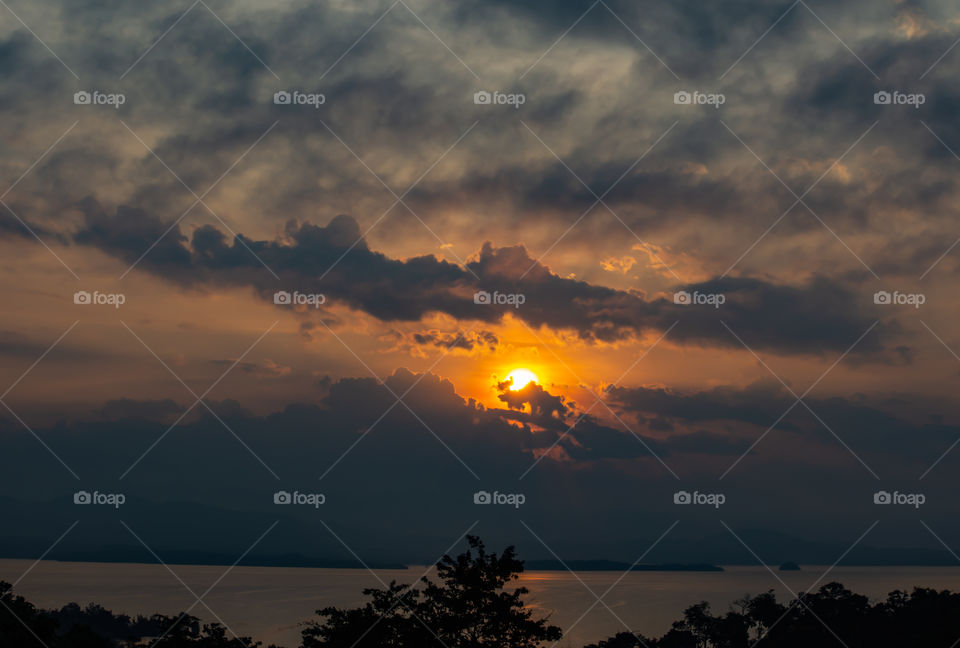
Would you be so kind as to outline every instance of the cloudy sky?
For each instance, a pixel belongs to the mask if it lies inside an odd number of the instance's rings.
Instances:
[[[115,0],[7,1],[0,11],[0,299],[0,418],[2,502],[27,547],[46,548],[74,519],[82,520],[63,545],[108,542],[70,501],[76,490],[126,494],[127,502],[109,518],[116,545],[134,542],[118,521],[140,519],[148,545],[241,553],[271,519],[283,519],[269,552],[307,552],[290,529],[310,528],[315,555],[357,553],[382,558],[435,558],[468,529],[544,557],[635,559],[668,528],[667,549],[711,538],[783,537],[832,548],[816,558],[829,564],[854,544],[876,547],[960,548],[956,493],[960,332],[955,323],[958,243],[960,16],[954,4],[941,1],[657,3],[567,1],[221,2],[124,3]],[[155,514],[179,502],[233,525],[200,540]],[[323,509],[272,504],[278,490],[325,494]],[[523,494],[522,507],[473,504],[477,491]],[[922,506],[874,504],[876,492],[924,495]],[[677,492],[724,495],[722,506],[674,504]]]

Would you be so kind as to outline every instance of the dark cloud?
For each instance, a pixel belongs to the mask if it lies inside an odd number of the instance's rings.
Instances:
[[[838,437],[869,459],[889,466],[898,456],[918,463],[935,461],[937,449],[947,450],[960,429],[937,420],[922,420],[914,413],[906,413],[903,402],[868,402],[862,397],[823,396],[809,395],[803,401],[808,405],[794,405],[796,399],[776,382],[759,382],[746,388],[718,387],[707,390],[685,392],[661,387],[610,387],[606,392],[611,402],[625,412],[637,416],[642,422],[666,420],[685,429],[710,423],[718,430],[729,432],[720,436],[697,429],[685,435],[671,434],[667,446],[678,452],[715,451],[720,454],[737,448],[771,427],[817,444],[836,444]]]
[[[67,240],[61,235],[48,229],[42,225],[25,220],[19,213],[12,212],[7,208],[0,205],[0,238],[21,237],[27,239],[32,239],[35,234],[43,239],[51,237],[64,244]]]
[[[729,398],[737,402],[770,398],[773,390],[761,386],[738,396],[734,391],[713,390],[677,405],[660,395],[642,411],[665,410],[663,415],[684,426],[683,413],[691,409],[692,430],[657,436],[585,415],[568,434],[521,421],[519,411],[489,410],[457,394],[452,384],[438,376],[399,370],[385,380],[346,378],[328,383],[328,391],[317,403],[295,403],[265,416],[256,416],[230,401],[210,403],[223,423],[201,409],[170,431],[165,417],[178,409],[169,402],[115,402],[102,408],[114,414],[94,420],[75,419],[34,430],[79,473],[82,486],[126,492],[124,519],[137,518],[152,544],[184,550],[226,546],[237,529],[231,524],[197,535],[196,524],[170,524],[180,510],[201,506],[218,519],[277,519],[270,495],[280,488],[327,493],[323,522],[350,535],[345,540],[364,557],[385,557],[379,528],[392,527],[390,558],[417,556],[423,541],[447,541],[482,515],[486,535],[515,535],[515,520],[491,515],[472,506],[472,493],[483,488],[526,494],[523,519],[535,529],[564,537],[559,550],[617,555],[636,551],[636,539],[677,519],[671,493],[691,483],[710,483],[744,447],[744,429],[706,430],[702,424],[709,417],[752,419],[737,412],[722,412],[719,402]],[[839,444],[827,445],[817,435],[799,436],[799,445],[776,433],[750,454],[750,481],[724,481],[728,502],[723,512],[732,525],[756,526],[757,510],[764,511],[763,528],[787,532],[799,527],[823,540],[839,539],[873,520],[850,519],[852,509],[874,517],[868,499],[877,482],[842,461],[827,461],[824,457],[847,456]],[[7,478],[0,487],[0,509],[18,501],[16,534],[38,533],[78,486],[66,471],[37,469],[38,461],[56,462],[18,422],[4,416],[0,421],[5,447],[0,466]],[[900,445],[909,444],[916,459],[905,463],[899,447],[878,442],[866,457],[873,464],[884,452],[898,455],[883,477],[888,480],[912,479],[944,449],[958,430],[938,424],[895,430]],[[869,436],[886,437],[894,417],[877,408],[825,399],[810,403],[855,446]],[[334,552],[338,545],[320,527],[314,509],[283,511],[285,530],[262,547],[264,554]],[[933,507],[923,513],[940,528],[953,528],[954,513]],[[686,519],[678,539],[703,537],[696,519]],[[96,524],[99,539],[129,539],[123,530]],[[655,451],[684,481],[677,481],[650,453]],[[932,480],[948,475],[954,459],[949,457]],[[638,395],[640,388],[609,393],[618,399]],[[139,463],[121,482],[115,479],[140,457]],[[395,394],[407,393],[405,404],[394,406]],[[258,461],[262,460],[281,477],[277,481]],[[564,419],[571,424],[580,417],[571,409]],[[794,497],[800,483],[807,497]],[[552,445],[555,449],[530,468]],[[889,518],[887,529],[901,524]]]
[[[517,388],[513,385],[512,378],[497,384],[497,389],[501,392],[497,397],[511,409],[522,410],[526,407],[530,408],[533,420],[547,427],[555,428],[558,424],[563,425],[569,409],[564,397],[551,394],[542,387],[534,382],[530,382],[524,386]]]
[[[610,0],[605,6],[586,0],[552,0],[545,2],[526,0],[498,0],[494,2],[461,2],[456,13],[464,24],[479,20],[523,20],[527,32],[533,31],[545,42],[544,49],[566,31],[570,40],[594,41],[634,48],[645,69],[672,78],[635,38],[640,38],[683,77],[705,77],[714,79],[762,34],[783,15],[789,6],[770,0],[761,2],[742,0],[725,3],[722,7],[691,1],[676,2],[660,6],[640,6],[628,0]],[[769,35],[771,47],[780,47],[787,39],[796,40],[799,31],[812,30],[812,25],[804,25],[801,11],[779,22],[779,29]]]
[[[531,257],[523,246],[495,248],[488,242],[465,268],[426,255],[400,261],[369,249],[354,218],[340,215],[325,226],[288,223],[285,240],[256,241],[239,236],[231,243],[223,233],[209,225],[196,229],[190,243],[176,226],[139,263],[164,278],[201,288],[222,285],[250,285],[264,298],[272,301],[276,289],[320,294],[385,321],[416,321],[430,313],[444,313],[460,319],[496,322],[508,312],[531,326],[573,331],[589,341],[615,341],[654,331],[665,331],[678,324],[671,341],[736,348],[740,344],[723,323],[752,347],[784,353],[819,353],[844,350],[865,333],[874,321],[862,306],[868,297],[822,277],[800,286],[779,285],[758,279],[728,277],[679,287],[691,294],[723,295],[725,302],[718,308],[703,304],[680,305],[671,297],[648,298],[639,292],[618,290],[559,276]],[[110,218],[89,201],[84,204],[88,224],[76,238],[133,263],[150,248],[165,229],[160,222],[141,214],[132,219],[124,209]],[[887,326],[881,326],[861,343],[856,352],[879,352]],[[485,291],[504,303],[475,303],[475,291]],[[281,281],[277,283],[270,271],[277,272]]]
[[[656,416],[662,419],[680,420],[689,423],[701,423],[707,421],[736,421],[759,426],[772,424],[793,402],[782,386],[774,382],[762,382],[745,389],[729,387],[717,387],[707,391],[685,393],[662,387],[625,387],[611,386],[606,390],[610,399],[627,410],[648,416]]]
[[[703,430],[699,430],[692,433],[672,436],[663,442],[663,448],[672,455],[697,454],[703,454],[719,456],[723,455],[740,456],[750,448],[750,442],[746,439],[740,439],[734,438],[729,435],[716,434]]]
[[[499,343],[498,337],[490,331],[462,331],[446,333],[432,330],[412,333],[410,337],[417,345],[431,346],[450,350],[457,349],[470,352],[477,348],[481,348],[492,351],[496,349]]]
[[[0,44],[10,75],[3,87],[7,135],[17,144],[7,162],[11,181],[76,117],[83,123],[36,167],[18,191],[46,204],[23,212],[44,238],[67,235],[61,213],[95,188],[102,203],[164,215],[163,228],[194,201],[187,190],[115,120],[119,114],[197,194],[207,189],[275,120],[280,122],[233,173],[224,182],[252,214],[221,214],[253,240],[269,238],[291,214],[323,222],[339,212],[369,214],[366,229],[393,198],[321,123],[329,125],[397,193],[431,164],[476,119],[481,122],[437,172],[429,173],[405,199],[431,229],[505,244],[520,239],[539,254],[595,200],[565,166],[601,194],[673,123],[679,122],[669,136],[605,197],[618,219],[601,208],[564,243],[586,251],[619,245],[626,230],[694,256],[714,274],[728,267],[793,199],[719,122],[729,124],[799,194],[877,118],[882,123],[847,160],[854,172],[847,182],[828,177],[805,200],[879,275],[919,274],[943,252],[958,186],[946,168],[955,159],[919,122],[921,118],[957,151],[960,136],[953,119],[960,97],[950,84],[958,59],[947,55],[921,84],[918,77],[950,47],[949,8],[936,3],[874,7],[809,6],[883,79],[879,81],[802,5],[740,1],[718,7],[692,2],[640,8],[629,2],[605,3],[681,77],[676,80],[601,3],[594,8],[521,82],[516,78],[593,4],[556,0],[545,9],[537,3],[506,1],[428,7],[424,20],[445,37],[461,35],[458,52],[482,79],[475,78],[399,5],[318,84],[316,66],[332,65],[380,14],[380,9],[349,12],[302,2],[272,12],[233,10],[226,21],[281,78],[279,82],[206,10],[189,15],[118,84],[117,78],[181,13],[159,5],[137,15],[116,4],[70,3],[52,22],[53,44],[90,84],[109,90],[121,84],[129,102],[119,111],[79,111],[68,101],[77,84],[26,30],[14,30]],[[813,233],[831,236],[799,206],[763,244],[788,272],[804,268],[804,251],[797,248]],[[522,111],[489,111],[471,104],[478,83],[519,87],[530,96]],[[680,110],[672,102],[673,91],[694,88],[727,92],[728,102],[721,111]],[[871,102],[879,87],[924,90],[929,100],[922,110],[884,110]],[[289,110],[271,104],[272,92],[283,87],[324,92],[329,99],[321,110]],[[568,65],[574,51],[588,72],[615,55],[627,63],[619,78],[595,86]],[[370,234],[383,242],[409,235],[409,213],[398,207]],[[897,217],[904,211],[924,212],[924,227],[900,228]],[[561,164],[518,121],[530,125],[564,159]],[[718,77],[763,34],[764,38],[722,82]],[[492,75],[502,59],[518,60],[516,74]],[[22,229],[0,215],[0,235],[21,236]],[[906,14],[921,27],[907,37],[897,29]],[[875,157],[889,146],[898,157],[890,169]],[[823,254],[857,264],[844,248],[837,246]],[[98,28],[107,18],[125,24],[121,31]],[[42,133],[36,141],[20,142],[19,132]],[[237,216],[258,226],[241,228],[227,216]],[[489,229],[478,233],[477,216],[481,210]],[[878,231],[897,240],[885,243],[870,236]],[[449,214],[462,210],[476,212],[460,221]],[[723,234],[707,235],[703,227],[720,227]],[[202,205],[189,218],[208,218]],[[504,233],[520,221],[519,235]]]

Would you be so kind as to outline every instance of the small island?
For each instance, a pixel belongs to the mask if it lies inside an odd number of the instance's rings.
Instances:
[[[791,561],[783,562],[779,567],[779,571],[800,571],[801,569],[799,565],[795,562]]]

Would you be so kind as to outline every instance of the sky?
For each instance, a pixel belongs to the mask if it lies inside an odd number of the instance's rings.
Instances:
[[[545,559],[820,560],[884,549],[883,562],[912,561],[917,549],[954,563],[960,542],[957,502],[960,354],[954,288],[960,266],[958,93],[960,14],[952,2],[918,1],[663,3],[546,1],[220,2],[125,3],[112,0],[6,1],[0,11],[0,276],[0,444],[0,509],[14,522],[5,553],[85,552],[106,547],[210,552],[429,561],[471,532]],[[322,505],[274,503],[280,492],[322,495]],[[73,503],[80,492],[124,496],[118,505]]]

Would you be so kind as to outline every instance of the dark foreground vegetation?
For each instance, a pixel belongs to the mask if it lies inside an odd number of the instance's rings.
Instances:
[[[562,630],[524,605],[525,588],[511,586],[524,568],[511,546],[499,555],[487,552],[479,538],[469,537],[470,549],[454,558],[447,556],[437,565],[437,581],[424,578],[409,586],[395,583],[363,591],[368,600],[362,607],[351,609],[331,607],[318,610],[316,618],[303,624],[301,648],[530,648],[551,646],[561,639]],[[833,582],[786,604],[778,603],[772,591],[738,600],[724,614],[713,614],[705,601],[689,607],[667,633],[658,639],[625,632],[584,648],[950,648],[960,644],[960,594],[917,588],[910,593],[895,590],[883,601],[874,602]],[[13,592],[9,584],[0,581],[0,648],[128,648],[143,646],[162,648],[245,648],[263,645],[245,637],[235,637],[223,624],[205,624],[191,615],[136,617],[115,614],[99,606],[70,604],[58,610],[41,610]]]

